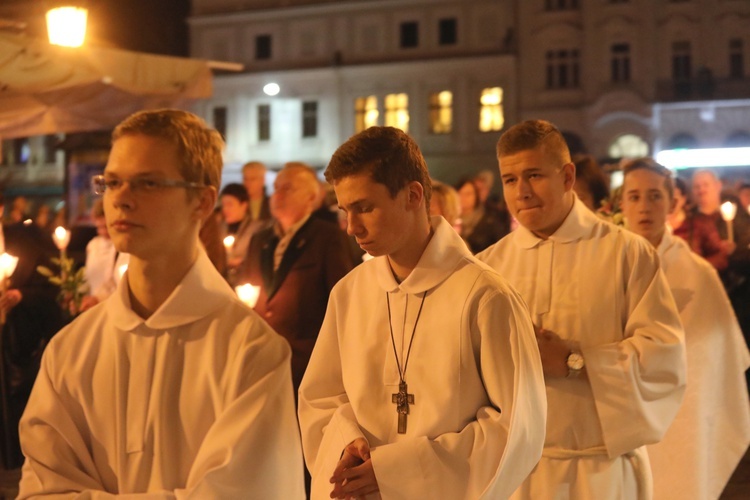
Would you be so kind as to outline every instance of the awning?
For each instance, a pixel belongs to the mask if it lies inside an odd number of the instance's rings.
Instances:
[[[171,107],[187,109],[197,100],[210,97],[212,92],[211,61],[163,56],[116,49],[91,47],[69,48],[54,46],[45,41],[21,35],[0,33],[0,138],[9,138],[65,132],[80,132],[112,128],[128,115],[138,110]]]

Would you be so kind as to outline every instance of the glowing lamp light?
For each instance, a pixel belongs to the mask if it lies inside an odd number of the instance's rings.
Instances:
[[[657,162],[666,167],[672,169],[726,167],[746,166],[750,164],[750,147],[742,147],[738,148],[721,148],[699,149],[680,149],[664,150],[657,153],[655,158]]]
[[[80,47],[83,43],[85,38],[87,19],[87,9],[81,7],[71,6],[60,6],[49,10],[46,15],[49,39],[50,44],[68,47]]]
[[[55,244],[61,251],[66,249],[69,243],[71,235],[70,231],[61,226],[56,227],[52,236]]]
[[[223,244],[228,253],[231,249],[232,249],[235,242],[235,236],[231,235],[227,235],[223,240]]]
[[[733,226],[733,221],[736,215],[737,210],[737,206],[734,202],[727,201],[721,205],[720,210],[722,218],[727,224],[728,241],[734,241]]]
[[[270,96],[274,96],[278,94],[280,91],[280,86],[276,83],[268,83],[263,87],[263,91],[266,95]]]
[[[15,270],[19,259],[18,258],[7,253],[2,253],[0,256],[0,280],[3,281],[11,276]]]
[[[260,287],[249,284],[243,284],[235,287],[235,291],[240,299],[244,303],[251,308],[254,308],[257,302],[260,292]]]

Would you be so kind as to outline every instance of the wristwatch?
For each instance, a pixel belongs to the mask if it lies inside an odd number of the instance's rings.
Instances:
[[[571,351],[566,360],[566,364],[568,368],[567,378],[576,378],[579,376],[585,365],[584,358],[580,352]]]

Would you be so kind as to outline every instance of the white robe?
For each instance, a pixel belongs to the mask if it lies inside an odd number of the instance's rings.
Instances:
[[[130,309],[127,273],[114,295],[82,315],[52,339],[43,356],[42,365],[20,425],[21,444],[26,460],[20,485],[20,498],[47,496],[58,498],[110,498],[117,494],[135,494],[144,499],[203,498],[221,499],[256,498],[304,498],[303,465],[291,383],[290,349],[285,341],[239,301],[202,250],[195,264],[162,306],[145,321]]]
[[[473,257],[460,237],[441,216],[431,219],[435,232],[416,267],[400,285],[395,281],[386,257],[379,257],[361,264],[340,281],[332,291],[325,320],[299,391],[299,412],[306,462],[313,476],[312,499],[328,499],[333,486],[328,482],[345,446],[359,436],[367,439],[382,499],[444,498],[448,499],[505,498],[518,486],[541,456],[546,408],[541,364],[530,318],[521,298],[498,275]],[[397,412],[391,398],[398,391],[399,375],[389,330],[386,294],[390,297],[393,331],[400,359],[403,364],[424,291],[427,295],[416,330],[405,377],[409,393],[414,395],[404,434],[397,434]]]
[[[544,454],[535,470],[516,493],[516,498],[551,499],[591,499],[649,498],[652,490],[647,455],[643,446],[660,440],[678,409],[683,396],[686,376],[684,337],[677,310],[654,249],[643,239],[597,217],[576,198],[573,208],[559,229],[548,240],[542,240],[522,226],[478,256],[511,282],[526,301],[536,324],[579,346],[585,360],[588,379],[547,378],[548,420]]]
[[[96,235],[87,245],[84,275],[89,288],[88,294],[93,296],[102,301],[109,297],[116,289],[121,277],[119,270],[122,265],[127,266],[130,255],[123,253],[118,254],[111,239]]]
[[[750,364],[750,355],[730,302],[713,266],[690,250],[689,244],[667,232],[658,248],[662,266],[675,298],[685,329],[688,366],[688,382],[684,401],[674,421],[661,442],[648,447],[654,478],[654,495],[657,500],[677,498],[684,500],[718,499],[734,470],[750,444],[750,407],[744,373]]]

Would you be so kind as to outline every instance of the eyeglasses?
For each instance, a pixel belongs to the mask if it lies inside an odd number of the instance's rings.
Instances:
[[[91,182],[91,188],[94,194],[99,195],[103,195],[107,190],[116,191],[122,188],[126,182],[129,184],[132,191],[138,193],[150,193],[159,191],[168,188],[202,188],[207,186],[200,183],[169,179],[157,179],[145,177],[141,177],[133,178],[128,180],[115,178],[107,178],[103,175],[97,175],[92,177]]]

